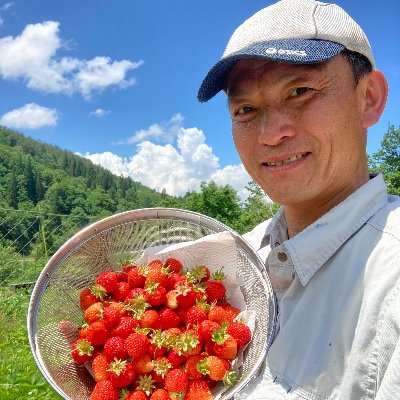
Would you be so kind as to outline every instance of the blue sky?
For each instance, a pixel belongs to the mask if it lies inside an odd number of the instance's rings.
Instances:
[[[181,195],[190,190],[197,190],[201,181],[213,179],[220,184],[230,183],[240,192],[250,179],[244,170],[231,140],[230,123],[224,94],[220,94],[206,104],[198,103],[196,97],[198,88],[206,72],[218,60],[232,32],[239,24],[272,1],[220,0],[191,2],[180,0],[118,0],[112,2],[108,0],[15,0],[0,2],[0,124],[17,130],[31,137],[83,155],[119,174],[123,174],[161,191],[164,187],[170,194]],[[372,45],[378,69],[386,74],[390,87],[388,103],[380,122],[369,131],[368,153],[376,151],[389,123],[400,127],[400,32],[398,25],[400,18],[400,3],[396,0],[388,0],[378,3],[372,0],[338,0],[339,4],[363,27]]]

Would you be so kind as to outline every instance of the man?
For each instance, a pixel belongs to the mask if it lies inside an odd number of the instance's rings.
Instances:
[[[246,169],[272,200],[283,206],[271,220],[262,223],[245,236],[265,261],[278,303],[278,330],[257,380],[235,398],[244,399],[400,399],[400,199],[387,193],[382,175],[370,176],[367,167],[366,142],[368,128],[379,120],[384,108],[388,90],[383,74],[376,70],[371,48],[363,31],[352,18],[336,5],[310,0],[283,0],[260,11],[240,26],[233,34],[222,57],[208,73],[198,93],[199,101],[207,101],[222,89],[226,92],[232,123],[233,139]]]

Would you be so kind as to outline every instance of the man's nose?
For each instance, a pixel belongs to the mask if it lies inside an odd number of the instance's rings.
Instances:
[[[293,120],[288,112],[282,109],[270,108],[263,113],[260,119],[259,133],[258,138],[260,144],[264,145],[275,146],[294,136],[296,133],[296,129]]]

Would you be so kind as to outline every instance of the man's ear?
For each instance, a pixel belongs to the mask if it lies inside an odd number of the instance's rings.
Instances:
[[[388,94],[388,85],[385,77],[381,71],[373,70],[364,77],[363,88],[364,101],[362,113],[362,127],[366,129],[375,124],[381,116],[384,110]]]

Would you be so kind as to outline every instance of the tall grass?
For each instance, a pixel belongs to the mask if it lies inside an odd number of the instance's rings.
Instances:
[[[61,398],[51,387],[43,377],[37,367],[30,350],[27,333],[26,320],[30,294],[26,289],[20,289],[0,288],[0,327],[1,331],[0,338],[0,400],[14,400],[18,399],[29,400],[60,400]]]

